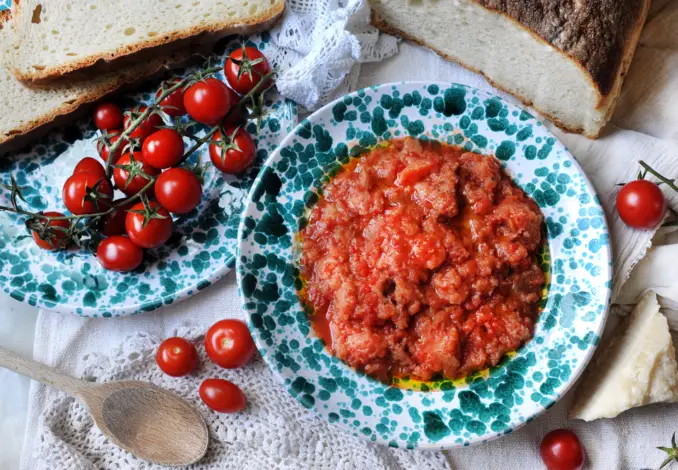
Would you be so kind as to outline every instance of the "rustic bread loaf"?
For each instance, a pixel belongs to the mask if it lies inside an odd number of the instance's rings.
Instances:
[[[284,0],[203,0],[197,1],[171,0],[22,0],[15,8],[14,20],[16,25],[14,46],[6,61],[17,78],[27,81],[37,81],[55,78],[70,72],[91,66],[100,61],[108,61],[152,48],[159,47],[204,33],[220,35],[249,32],[267,27],[281,15],[284,9]]]
[[[431,48],[440,54],[486,76],[493,85],[514,95],[533,107],[564,129],[596,138],[611,115],[624,78],[634,53],[651,0],[598,0],[580,1],[558,0],[369,0],[373,10],[373,23],[382,30],[401,35]]]

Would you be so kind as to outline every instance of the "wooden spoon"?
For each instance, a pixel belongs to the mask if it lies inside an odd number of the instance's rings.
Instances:
[[[53,369],[40,363],[22,358],[0,347],[0,366],[4,367],[58,389],[77,398],[86,405],[95,423],[112,442],[141,459],[162,465],[173,466],[189,465],[201,459],[206,453],[209,437],[205,421],[196,409],[178,396],[152,384],[136,381],[117,381],[99,384],[87,382],[57,372]]]

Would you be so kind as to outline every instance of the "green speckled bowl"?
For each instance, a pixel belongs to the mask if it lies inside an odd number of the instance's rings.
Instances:
[[[605,322],[610,293],[611,260],[605,216],[593,189],[569,151],[532,115],[484,92],[459,85],[432,83],[401,83],[365,89],[339,99],[304,120],[271,156],[254,184],[240,227],[237,271],[243,303],[257,345],[266,362],[303,405],[358,437],[396,447],[442,449],[479,443],[510,433],[554,404],[576,380],[592,356]],[[533,340],[494,368],[459,381],[436,383],[418,390],[389,387],[353,369],[331,355],[313,331],[298,297],[299,280],[294,242],[301,221],[328,172],[381,141],[408,135],[456,144],[481,154],[496,155],[510,176],[540,205],[545,217],[551,262],[551,283],[546,304],[537,323]]]
[[[176,221],[175,234],[165,246],[155,250],[147,250],[143,265],[132,273],[123,274],[104,270],[89,252],[75,249],[57,253],[43,251],[36,246],[22,223],[25,218],[0,211],[0,287],[13,297],[44,309],[95,317],[122,316],[150,310],[179,301],[198,292],[220,278],[232,268],[235,258],[237,229],[247,193],[262,164],[297,122],[295,104],[271,92],[267,105],[270,110],[263,121],[262,129],[257,136],[255,122],[250,122],[247,129],[255,138],[257,145],[257,157],[251,168],[236,177],[221,174],[211,166],[207,174],[202,203],[197,209]],[[7,183],[12,173],[24,190],[28,207],[34,211],[49,210],[64,211],[61,195],[62,186],[79,160],[86,156],[97,157],[95,139],[98,135],[91,119],[84,119],[66,128],[54,131],[24,151],[0,158],[0,183]],[[140,102],[149,103],[154,97],[160,81],[155,81],[144,86],[144,91],[123,97],[121,102],[127,109]],[[266,53],[268,38],[266,34],[248,39]],[[0,205],[9,205],[9,191],[0,190]],[[202,163],[210,162],[206,144],[199,153]],[[225,47],[227,53],[239,46],[241,40],[234,40]],[[196,69],[176,72],[182,76]]]

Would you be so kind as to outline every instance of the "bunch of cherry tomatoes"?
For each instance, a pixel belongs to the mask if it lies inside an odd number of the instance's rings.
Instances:
[[[252,137],[240,126],[246,118],[241,105],[257,93],[262,93],[272,86],[271,68],[265,56],[256,48],[243,46],[231,53],[225,61],[224,70],[229,87],[219,79],[198,74],[197,78],[180,87],[181,79],[174,79],[163,84],[156,94],[156,102],[150,111],[143,104],[125,113],[114,103],[101,103],[94,112],[94,123],[102,133],[96,150],[106,166],[94,158],[86,157],[78,163],[62,188],[65,208],[74,216],[66,216],[60,212],[47,212],[37,215],[38,228],[31,231],[37,246],[47,250],[65,249],[73,239],[73,219],[99,217],[100,223],[98,229],[105,238],[97,247],[96,257],[105,269],[123,272],[134,270],[143,261],[143,249],[156,248],[166,243],[174,231],[172,215],[186,214],[197,208],[202,196],[202,175],[199,166],[192,169],[180,166],[208,138],[210,159],[215,167],[225,173],[237,174],[248,168],[254,160],[256,149]],[[162,113],[174,119],[187,114],[193,121],[213,127],[201,143],[197,137],[190,136],[199,143],[186,153],[180,126],[174,128],[164,123]],[[114,187],[126,196],[114,201]]]
[[[232,369],[241,367],[250,362],[255,352],[255,345],[248,329],[244,322],[232,319],[226,319],[215,323],[208,331],[205,337],[204,344],[207,355],[211,361],[223,368]],[[173,377],[180,377],[190,374],[197,366],[199,362],[199,357],[195,346],[186,339],[179,337],[173,337],[165,340],[159,347],[156,354],[156,361],[160,369],[165,373]],[[217,412],[230,413],[242,410],[246,405],[246,397],[240,388],[228,380],[215,378],[203,380],[199,389],[199,394],[202,400],[208,407]]]

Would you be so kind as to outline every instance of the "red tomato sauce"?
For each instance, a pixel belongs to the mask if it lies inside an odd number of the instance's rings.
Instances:
[[[545,278],[536,257],[542,241],[543,217],[536,203],[508,178],[495,158],[467,152],[457,147],[407,138],[393,140],[351,161],[323,189],[323,194],[310,211],[308,223],[300,233],[301,247],[300,269],[304,285],[301,298],[313,313],[309,316],[317,334],[326,342],[331,352],[348,364],[384,381],[400,376],[427,381],[436,378],[458,378],[497,364],[506,353],[513,351],[532,338]]]

